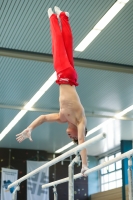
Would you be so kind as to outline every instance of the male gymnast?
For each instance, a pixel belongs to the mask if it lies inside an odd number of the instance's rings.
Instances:
[[[74,142],[78,144],[82,144],[85,140],[85,136],[87,132],[86,126],[87,122],[84,109],[80,101],[80,99],[76,91],[75,86],[78,86],[77,80],[78,78],[76,71],[74,67],[73,54],[73,40],[71,28],[69,22],[69,12],[62,12],[59,7],[55,6],[54,9],[56,13],[55,15],[50,7],[48,10],[48,14],[50,22],[51,37],[52,43],[53,63],[57,76],[56,82],[59,86],[59,97],[60,109],[59,113],[54,113],[40,116],[36,119],[21,133],[16,135],[16,138],[19,143],[28,138],[32,142],[31,132],[38,126],[45,122],[52,122],[67,123],[68,127],[66,131],[68,135]],[[87,168],[87,152],[85,148],[81,151],[82,167],[81,172],[83,175]],[[61,28],[58,21],[60,18]]]

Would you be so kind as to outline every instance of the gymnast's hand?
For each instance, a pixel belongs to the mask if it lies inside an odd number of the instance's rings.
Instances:
[[[20,143],[26,139],[27,138],[29,138],[30,141],[33,141],[31,137],[31,134],[32,130],[28,128],[26,129],[19,134],[16,135],[16,140]]]
[[[89,169],[87,166],[83,166],[82,165],[81,174],[86,177],[88,175],[83,174]]]

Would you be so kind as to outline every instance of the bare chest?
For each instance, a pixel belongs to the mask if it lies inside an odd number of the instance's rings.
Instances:
[[[66,120],[66,121],[71,123],[75,125],[77,125],[77,124],[82,118],[84,114],[83,113],[83,109],[82,105],[78,102],[70,101],[62,100],[64,101],[60,101],[60,116],[62,120]]]

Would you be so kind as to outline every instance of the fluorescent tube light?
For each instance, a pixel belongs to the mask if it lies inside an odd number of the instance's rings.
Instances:
[[[99,130],[106,125],[112,121],[116,119],[114,118],[115,119],[111,118],[102,123],[97,126],[89,131],[87,133],[86,137],[90,136],[90,135]],[[121,112],[115,115],[113,116],[117,118],[121,117],[127,113],[133,110],[133,105],[131,105],[131,106],[125,109]],[[74,145],[74,144],[75,143],[71,142],[69,143],[63,147],[55,151],[55,153],[60,153],[65,150]]]
[[[118,13],[125,5],[124,3],[116,2],[108,11],[101,19],[94,27],[94,29],[100,29],[100,30],[104,29],[107,24],[115,17]]]
[[[54,72],[50,77],[39,90],[24,107],[24,110],[21,110],[15,117],[1,133],[0,136],[0,141],[7,135],[5,134],[9,134],[8,133],[18,122],[27,112],[29,108],[30,109],[42,96],[52,85],[55,82],[56,78],[56,73]]]
[[[74,145],[74,144],[75,143],[71,142],[69,143],[56,151],[55,152],[55,153],[59,153],[65,150]]]
[[[102,123],[97,126],[89,131],[87,133],[86,137],[90,136],[92,134],[101,129],[101,128],[109,123],[115,119],[109,118],[111,119],[109,119]]]
[[[21,110],[15,117],[7,126],[1,133],[0,136],[0,141],[5,137],[7,133],[11,130],[22,117],[26,114],[27,110]]]
[[[114,117],[119,118],[126,114],[127,113],[133,110],[133,105],[131,105],[131,106],[119,113],[114,116]]]
[[[80,52],[84,51],[84,50],[97,36],[107,25],[118,13],[125,5],[129,0],[117,0],[115,3],[108,11],[100,20],[94,27],[87,35],[80,43],[75,49],[75,51],[80,51]]]
[[[54,72],[50,77],[44,84],[37,92],[31,99],[24,107],[24,109],[30,109],[42,96],[52,85],[55,81],[56,79],[56,73]]]
[[[130,0],[118,0],[118,2],[122,3],[126,3],[125,4]]]
[[[81,51],[82,52],[94,39],[101,31],[102,30],[93,30],[95,29],[91,30],[88,34],[82,41],[75,49],[75,51]]]

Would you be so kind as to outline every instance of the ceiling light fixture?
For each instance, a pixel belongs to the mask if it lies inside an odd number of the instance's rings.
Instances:
[[[107,25],[118,13],[126,4],[129,0],[117,0],[115,3],[108,11],[100,20],[94,27],[87,35],[80,43],[75,49],[75,51],[80,51],[80,52],[84,51],[87,46],[95,39],[98,35]]]
[[[119,118],[126,114],[127,113],[133,110],[133,105],[130,106],[124,110],[114,116],[115,118]]]
[[[71,142],[69,143],[56,151],[55,152],[55,153],[59,153],[65,150],[74,145],[74,144],[75,143]]]
[[[30,109],[42,96],[52,85],[55,82],[56,78],[56,73],[54,72],[50,77],[44,84],[36,93],[24,107],[24,109],[19,112],[14,118],[1,133],[0,136],[0,142],[6,135],[7,134],[8,134],[10,130],[14,127],[23,116],[27,113],[28,109]]]

